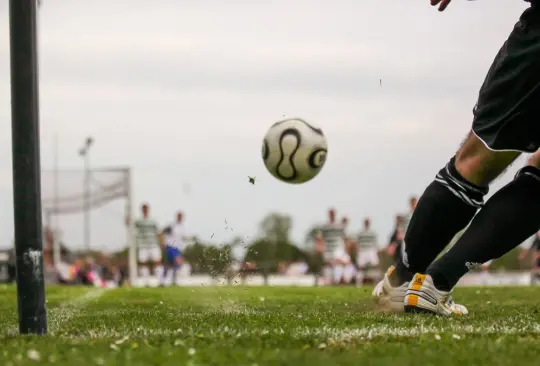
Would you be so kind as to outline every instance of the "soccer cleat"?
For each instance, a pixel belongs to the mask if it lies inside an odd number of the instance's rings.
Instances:
[[[383,279],[377,284],[372,293],[378,307],[381,310],[389,312],[404,312],[404,299],[409,285],[408,281],[398,287],[393,287],[390,282],[389,277],[396,268],[392,265],[385,274]]]
[[[404,301],[404,307],[406,312],[424,312],[447,316],[456,315],[463,315],[468,314],[467,308],[462,305],[454,303],[451,292],[447,292],[436,289],[431,276],[417,273],[409,284]]]

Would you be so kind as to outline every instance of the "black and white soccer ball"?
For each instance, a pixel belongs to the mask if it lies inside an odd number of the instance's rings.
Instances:
[[[321,129],[299,118],[291,118],[274,123],[269,129],[264,137],[262,149],[262,158],[267,169],[275,178],[288,183],[297,184],[306,182],[314,178],[321,170],[325,164],[327,153],[327,141]]]

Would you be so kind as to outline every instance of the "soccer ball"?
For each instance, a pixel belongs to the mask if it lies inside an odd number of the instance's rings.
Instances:
[[[288,183],[297,184],[307,182],[316,176],[321,170],[326,160],[327,150],[327,142],[322,130],[299,118],[293,118],[280,121],[273,124],[269,129],[264,137],[262,149],[262,158],[267,169],[275,178]]]

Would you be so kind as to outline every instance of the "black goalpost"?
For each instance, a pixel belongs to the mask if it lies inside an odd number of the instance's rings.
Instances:
[[[10,32],[11,86],[12,129],[14,226],[17,290],[19,321],[19,330],[21,334],[47,334],[47,327],[43,265],[43,244],[41,202],[39,123],[38,67],[37,46],[37,0],[10,0],[9,6]]]

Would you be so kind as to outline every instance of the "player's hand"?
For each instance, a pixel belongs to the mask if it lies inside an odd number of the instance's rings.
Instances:
[[[432,6],[437,6],[438,4],[438,10],[441,12],[445,10],[448,6],[450,4],[451,0],[430,0]]]

